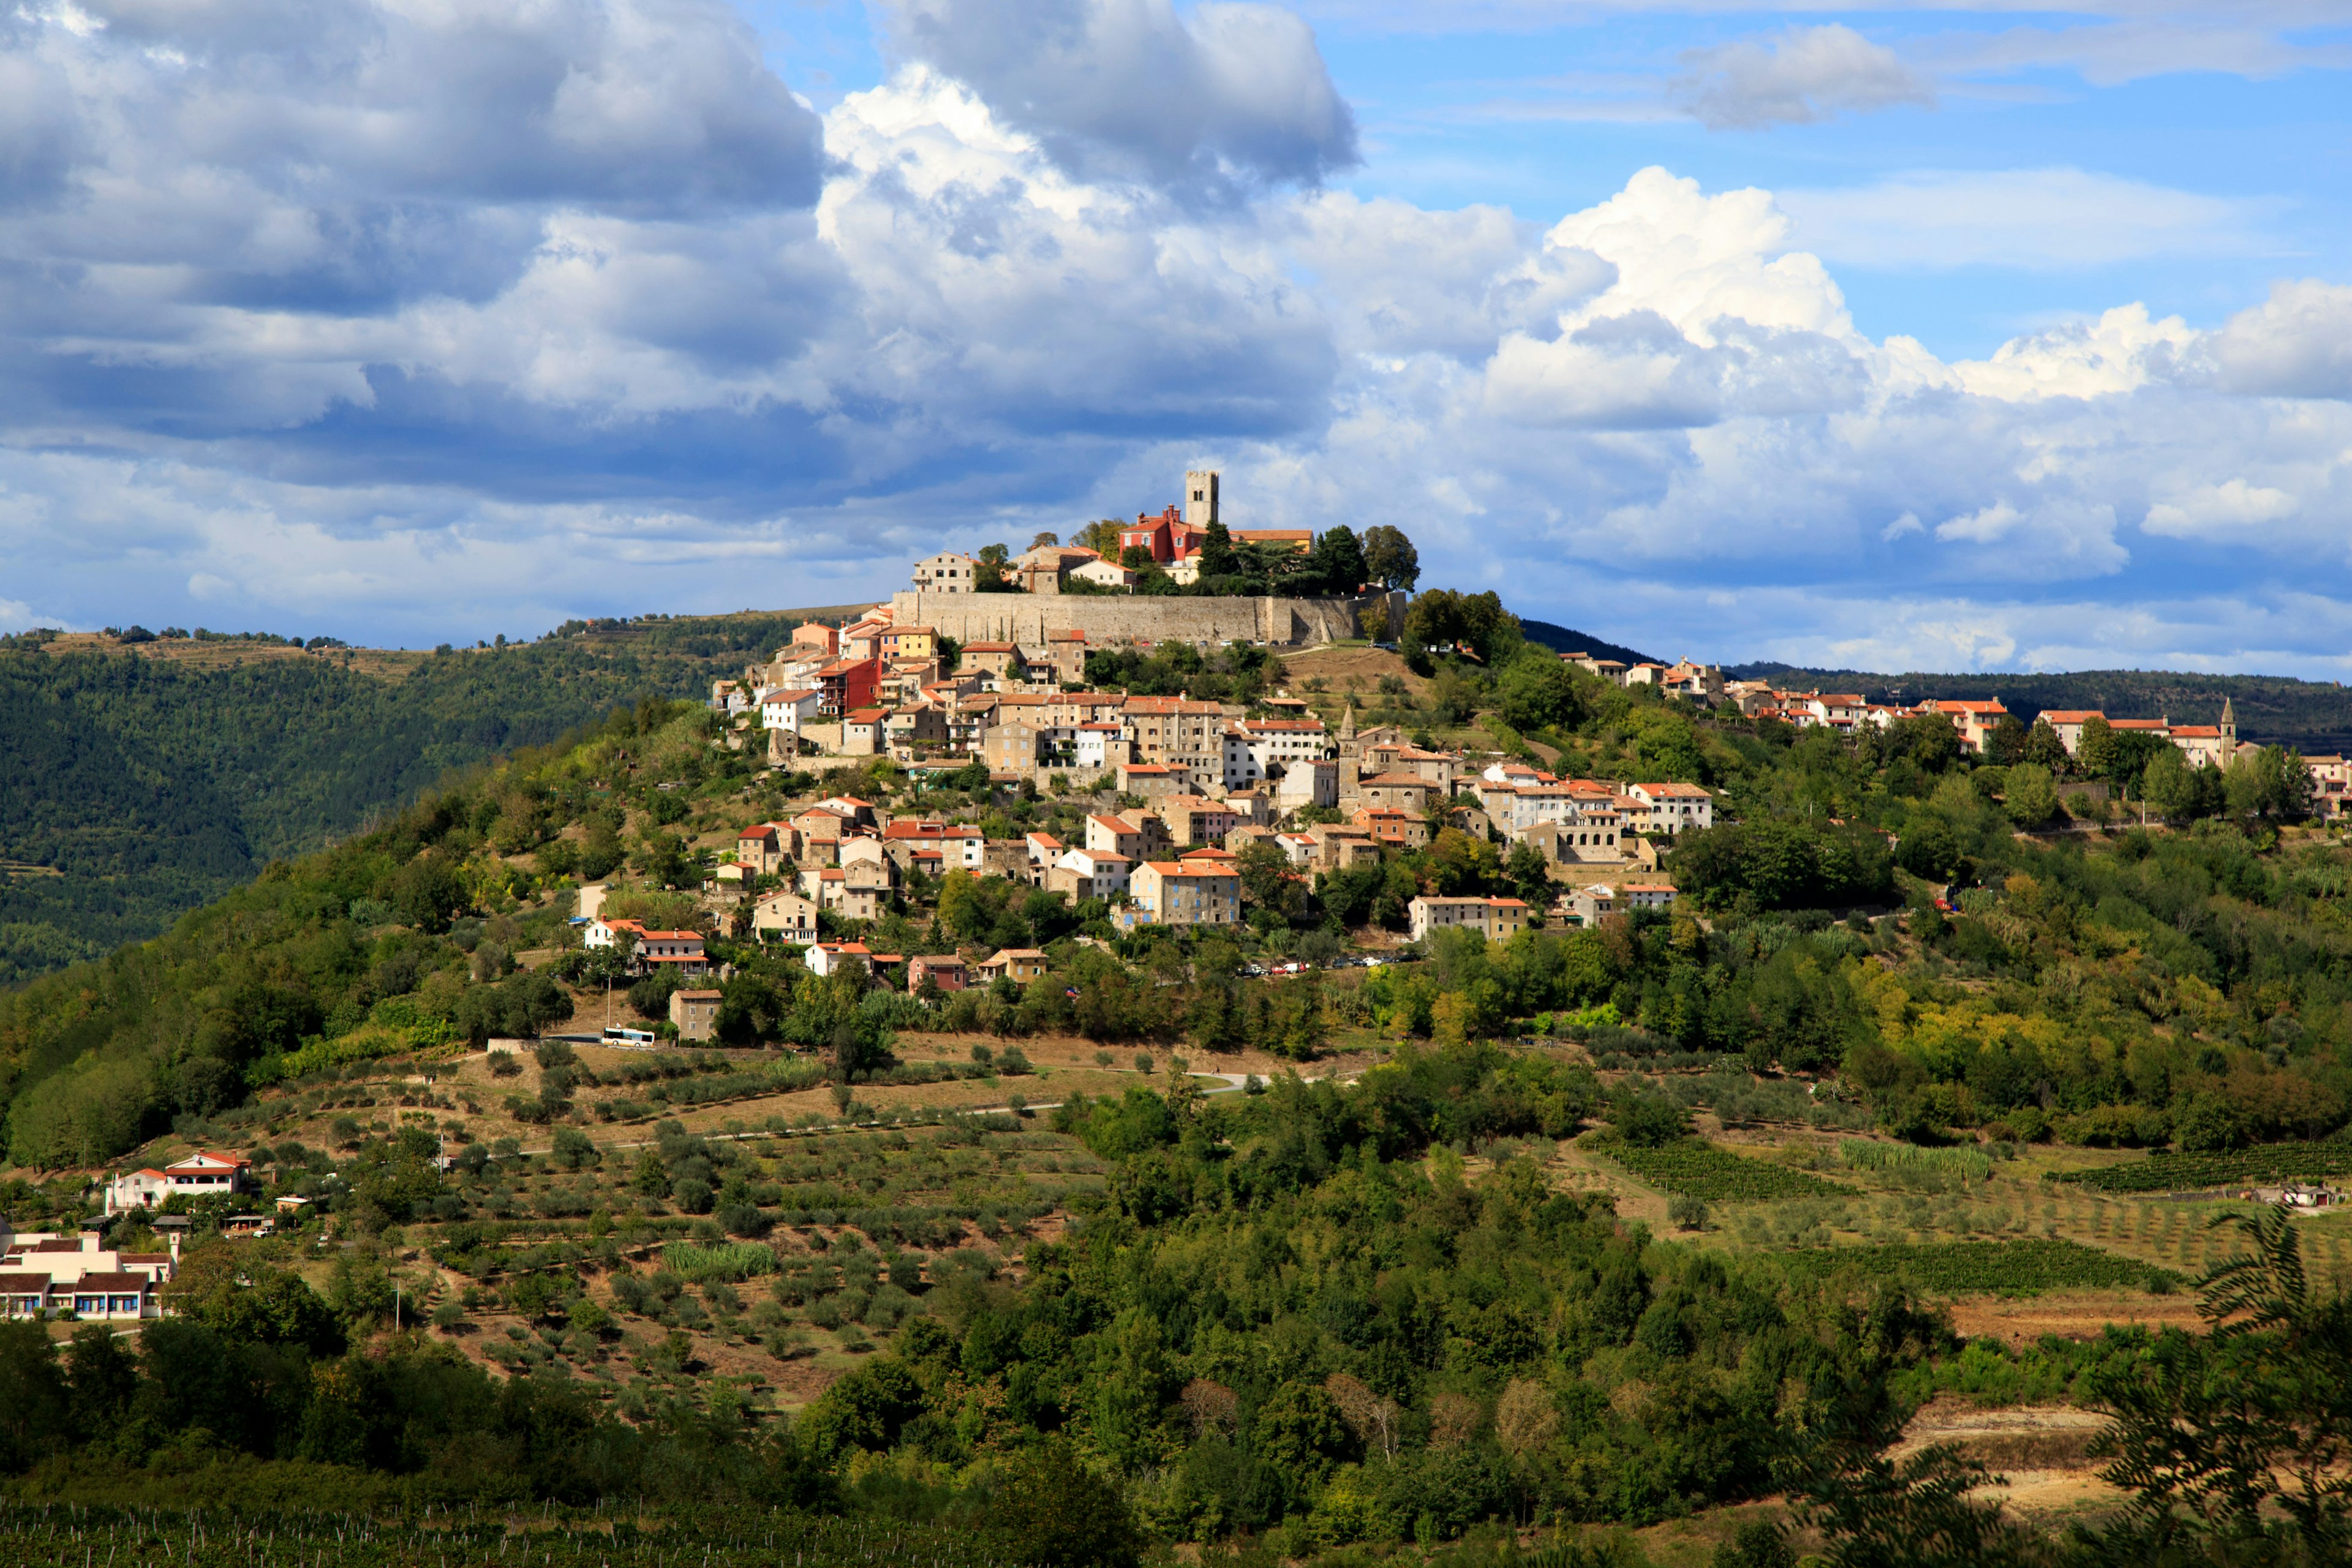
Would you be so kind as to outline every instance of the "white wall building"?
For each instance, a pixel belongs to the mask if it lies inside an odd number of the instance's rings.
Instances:
[[[974,576],[979,563],[975,557],[948,551],[919,562],[913,571],[913,585],[918,592],[950,594],[974,592]]]
[[[1324,723],[1316,720],[1244,721],[1227,729],[1223,738],[1222,765],[1224,786],[1229,790],[1245,788],[1273,775],[1278,766],[1286,770],[1291,763],[1333,759],[1337,753]]]
[[[763,726],[770,730],[782,730],[797,735],[803,726],[815,721],[822,705],[822,692],[814,687],[794,689],[767,689],[759,692],[759,710]]]
[[[1086,886],[1077,896],[1108,900],[1127,887],[1133,863],[1130,858],[1113,852],[1081,847],[1066,851],[1055,864],[1059,868],[1073,872],[1085,880]]]
[[[1698,785],[1675,783],[1626,784],[1626,795],[1646,807],[1649,832],[1671,834],[1712,826],[1712,795]]]

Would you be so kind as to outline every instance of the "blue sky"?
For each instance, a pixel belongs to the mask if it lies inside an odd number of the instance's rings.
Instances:
[[[1272,525],[1398,523],[1420,540],[1432,583],[1500,589],[1516,608],[1664,654],[1937,668],[2186,667],[2343,677],[2352,651],[2352,261],[2347,261],[2352,4],[1836,7],[1404,0],[1172,5],[1166,0],[549,0],[529,6],[251,0],[198,9],[58,0],[0,21],[0,263],[12,279],[0,341],[0,625],[245,626],[409,644],[538,632],[572,615],[781,606],[888,592],[911,556],[1159,507],[1188,466],[1219,465],[1235,518]]]

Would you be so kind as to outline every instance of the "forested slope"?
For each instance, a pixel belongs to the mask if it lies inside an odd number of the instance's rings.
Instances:
[[[156,933],[175,916],[250,879],[267,860],[315,849],[414,795],[444,773],[536,743],[649,696],[690,696],[787,637],[797,614],[637,622],[498,648],[443,651],[423,658],[404,679],[385,679],[321,658],[264,658],[197,666],[129,651],[54,654],[30,639],[0,639],[0,729],[11,768],[0,803],[0,984],[23,979]]]

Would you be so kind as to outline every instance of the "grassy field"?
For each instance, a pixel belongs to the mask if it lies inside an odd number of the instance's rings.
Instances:
[[[967,1533],[892,1522],[776,1512],[742,1514],[703,1521],[664,1520],[648,1528],[600,1509],[562,1520],[483,1518],[478,1510],[438,1518],[352,1513],[278,1513],[262,1520],[205,1510],[141,1510],[20,1504],[0,1508],[0,1568],[52,1568],[64,1563],[252,1568],[295,1563],[316,1568],[388,1568],[394,1564],[435,1563],[452,1568],[526,1562],[552,1568],[635,1568],[693,1562],[721,1567],[789,1561],[811,1568],[854,1563],[879,1568],[976,1568],[989,1558]]]

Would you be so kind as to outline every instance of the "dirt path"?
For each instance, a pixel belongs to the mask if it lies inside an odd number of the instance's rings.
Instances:
[[[1618,1215],[1644,1223],[1658,1231],[1669,1225],[1667,1195],[1635,1180],[1627,1173],[1568,1142],[1561,1142],[1549,1166],[1559,1184],[1573,1192],[1601,1191],[1612,1195]]]

